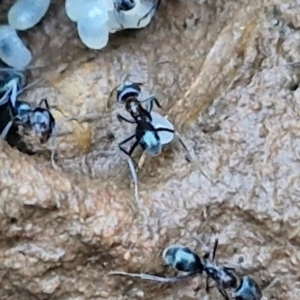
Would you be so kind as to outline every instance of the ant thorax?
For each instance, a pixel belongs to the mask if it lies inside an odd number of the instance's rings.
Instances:
[[[233,274],[223,268],[218,266],[214,263],[206,260],[204,263],[204,272],[208,275],[206,276],[210,277],[217,282],[221,286],[225,289],[230,288],[235,288],[236,286],[236,279]]]
[[[131,97],[127,100],[126,109],[131,115],[134,119],[138,118],[140,116],[141,106],[136,99],[136,98]]]

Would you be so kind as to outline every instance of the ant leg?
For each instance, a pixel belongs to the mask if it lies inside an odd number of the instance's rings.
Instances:
[[[206,291],[208,294],[210,289],[209,282],[209,278],[207,275],[206,282]]]
[[[164,132],[162,131],[174,133],[176,132],[172,129],[161,127],[157,128],[154,130],[158,132]]]
[[[130,120],[124,117],[120,114],[117,114],[117,119],[118,117],[119,122],[124,121],[128,123],[135,124],[136,124],[136,122],[132,120]]]
[[[145,280],[150,280],[159,282],[164,283],[173,283],[192,277],[196,275],[197,274],[190,274],[182,276],[174,277],[162,277],[148,274],[142,273],[130,273],[119,271],[112,271],[107,274],[109,275],[120,275],[138,278]]]
[[[5,127],[1,133],[1,138],[5,140],[9,131],[13,124],[13,123],[12,119]]]
[[[4,94],[0,99],[0,105],[4,105],[5,104],[9,101],[9,97],[8,97],[10,90],[7,90]]]
[[[132,145],[130,150],[129,151],[129,156],[131,156],[133,152],[139,143],[139,140],[136,140],[133,145]]]
[[[136,203],[138,203],[140,202],[139,199],[138,180],[138,178],[134,163],[133,159],[130,156],[128,159],[129,170],[130,169],[133,181],[134,182],[135,196]]]
[[[232,267],[228,267],[224,266],[223,268],[228,271],[236,272],[236,268]]]
[[[150,114],[153,108],[153,101],[151,98],[148,103],[149,103],[148,109],[147,110],[149,114]],[[148,102],[148,99],[147,100]]]
[[[216,239],[214,246],[212,258],[213,261],[215,258],[216,253],[218,245],[218,239]]]
[[[209,286],[209,277],[207,277],[206,280],[206,292],[209,294],[211,288],[214,288],[214,286]]]
[[[41,99],[38,105],[40,107],[42,107],[42,104],[44,104],[47,110],[48,109],[49,111],[50,107],[49,104],[47,100],[48,99],[43,98],[45,99]]]
[[[155,10],[159,7],[161,0],[157,0],[155,4],[153,4],[153,5],[149,11],[141,18],[139,20],[137,24],[138,27],[140,23],[140,22],[146,18],[147,18],[150,13],[154,10]]]
[[[129,151],[129,152],[125,150],[122,146],[122,145],[126,143],[135,137],[135,134],[132,135],[125,139],[121,142],[119,144],[119,149],[124,153],[131,158],[131,154],[132,154],[134,150],[137,146],[139,142],[140,141],[135,141],[135,142],[131,147]],[[136,162],[133,160],[132,160],[134,163],[136,166]]]
[[[139,102],[141,102],[141,103],[145,102],[149,102],[151,104],[149,104],[150,106],[148,108],[148,112],[151,112],[153,108],[153,102],[158,106],[156,107],[162,108],[162,107],[159,102],[155,96],[150,96],[150,97]]]
[[[15,81],[13,84],[11,91],[11,94],[10,99],[13,107],[17,106],[16,105],[17,98],[18,92],[18,83]]]
[[[119,147],[124,144],[126,143],[135,137],[135,134],[132,134],[132,135],[128,137],[121,142],[119,143]],[[127,152],[125,149],[126,152],[125,152],[128,156]],[[122,152],[124,150],[123,148]]]
[[[157,99],[158,98],[155,98],[153,99],[154,103],[158,106],[156,107],[162,108],[161,104],[160,103]]]
[[[219,286],[217,286],[219,291],[224,298],[226,300],[230,300],[229,297],[224,289]]]

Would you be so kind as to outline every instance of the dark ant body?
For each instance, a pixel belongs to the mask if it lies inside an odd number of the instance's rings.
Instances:
[[[149,155],[154,156],[161,154],[162,144],[158,132],[168,132],[175,133],[174,129],[161,127],[162,128],[155,128],[152,118],[151,113],[154,103],[159,107],[161,107],[157,99],[153,96],[150,97],[142,101],[137,99],[141,93],[140,84],[136,83],[124,83],[121,87],[117,89],[117,102],[125,104],[125,108],[134,120],[130,120],[119,114],[118,113],[118,117],[119,121],[124,121],[133,124],[137,124],[136,128],[135,133],[119,143],[120,150],[130,157],[137,146],[139,144]],[[134,138],[135,136],[136,140],[132,146],[128,152],[121,146]],[[141,102],[149,102],[150,104],[147,111],[142,105]]]
[[[219,291],[225,300],[229,300],[230,299],[226,291],[228,289],[233,289],[232,297],[236,300],[259,300],[262,298],[262,294],[257,284],[252,278],[245,276],[241,279],[235,274],[235,269],[223,266],[218,266],[215,261],[215,256],[218,245],[218,241],[216,239],[212,255],[212,259],[209,259],[210,253],[205,254],[202,259],[190,249],[181,245],[172,245],[163,250],[162,256],[166,264],[176,269],[176,270],[188,273],[187,275],[175,277],[161,277],[152,275],[121,272],[111,272],[112,275],[124,275],[167,283],[167,282],[172,283],[197,275],[206,275],[206,290],[208,294],[210,289],[209,284],[209,279],[212,279],[216,284]]]
[[[116,0],[115,3],[115,9],[118,11],[127,11],[133,9],[135,6],[135,0]]]
[[[115,5],[114,3],[115,9],[118,13],[119,13],[123,11],[128,11],[132,9],[136,6],[136,0],[115,0]],[[143,17],[138,20],[137,25],[138,26],[140,26],[141,21],[145,19],[153,12],[157,10],[161,2],[161,0],[153,0],[153,4],[149,10]],[[120,24],[122,28],[124,27]]]
[[[5,123],[1,124],[1,138],[6,139],[10,131],[16,132],[17,127],[21,125],[28,130],[33,130],[39,138],[41,143],[47,142],[51,135],[55,125],[55,120],[50,111],[50,108],[46,99],[42,99],[37,106],[21,101],[17,100],[17,96],[25,89],[23,87],[25,78],[23,74],[12,69],[4,69],[0,69],[0,108],[4,118],[4,113],[6,114]]]
[[[147,114],[143,114],[140,110],[138,115],[131,111],[129,112],[131,115],[135,115],[134,121],[129,120],[122,116],[118,114],[118,119],[130,123],[137,124],[136,129],[134,134],[126,138],[126,139],[119,143],[120,150],[130,157],[137,146],[139,144],[148,154],[152,156],[156,156],[160,154],[162,149],[162,143],[160,138],[157,132],[169,132],[174,133],[175,131],[169,128],[155,128],[151,121],[152,121],[152,117],[147,115],[150,113],[148,111]],[[121,146],[134,138],[135,136],[136,140],[128,152]]]
[[[40,140],[41,143],[44,143],[48,141],[53,131],[55,124],[55,120],[52,114],[51,114],[49,105],[47,99],[42,99],[38,105],[39,106],[34,106],[22,101],[17,101],[16,106],[13,111],[14,119],[14,124],[24,126],[24,128],[29,130],[33,130]]]

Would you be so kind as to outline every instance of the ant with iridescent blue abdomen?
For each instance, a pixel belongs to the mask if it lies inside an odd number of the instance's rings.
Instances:
[[[121,13],[123,11],[125,12],[131,10],[132,8],[133,10],[136,5],[136,0],[115,0],[114,6],[117,13]],[[157,10],[161,2],[161,0],[153,0],[153,4],[147,13],[142,17],[138,20],[137,25],[139,27],[141,21],[147,18],[149,15]],[[119,23],[121,25],[122,29],[124,27]]]
[[[138,99],[141,93],[141,83],[133,83],[128,81],[117,88],[117,102],[120,103],[125,104],[125,108],[132,118],[131,120],[119,114],[117,115],[119,122],[124,121],[136,125],[135,133],[123,140],[119,145],[120,150],[130,157],[138,144],[151,156],[156,156],[160,154],[162,150],[162,142],[158,133],[159,132],[169,132],[174,134],[175,132],[172,126],[156,128],[153,122],[153,117],[151,114],[154,102],[159,108],[162,108],[155,96],[152,96],[144,100]],[[136,140],[128,152],[121,146],[134,138],[136,138]],[[149,103],[147,110],[142,105],[144,101]]]
[[[2,130],[1,135],[2,139],[6,139],[7,135],[12,127],[22,126],[26,129],[33,130],[39,138],[41,143],[45,143],[50,137],[55,125],[55,120],[50,111],[49,105],[47,99],[42,99],[37,106],[28,103],[17,99],[18,95],[22,93],[25,89],[35,83],[33,83],[24,87],[25,77],[21,72],[10,68],[2,68],[0,71],[0,109],[7,108],[8,106],[7,112],[9,115],[9,121]]]
[[[216,239],[212,254],[208,252],[201,258],[194,252],[187,247],[180,245],[172,245],[164,249],[162,253],[162,257],[166,264],[172,267],[178,271],[185,272],[188,274],[186,275],[175,277],[163,277],[146,274],[131,273],[123,272],[110,272],[109,275],[122,275],[160,282],[165,283],[174,283],[198,275],[206,275],[206,290],[208,294],[210,289],[209,284],[209,279],[212,279],[216,284],[216,286],[225,300],[229,300],[230,299],[227,293],[226,289],[233,289],[232,298],[236,300],[259,300],[263,297],[261,291],[256,282],[250,276],[245,276],[241,279],[235,274],[235,270],[236,269],[217,265],[215,261],[215,257],[218,245],[218,239]]]

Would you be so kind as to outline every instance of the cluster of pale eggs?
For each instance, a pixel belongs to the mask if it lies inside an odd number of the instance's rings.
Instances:
[[[153,4],[152,1],[134,0],[66,0],[65,5],[65,11],[70,20],[77,23],[77,28],[80,39],[88,48],[99,50],[105,47],[109,40],[109,34],[118,31],[126,29],[142,28],[148,25],[156,10],[150,11]],[[8,24],[0,25],[0,60],[13,68],[21,70],[25,68],[30,64],[32,57],[30,50],[24,44],[16,32],[27,30],[39,23],[46,13],[49,8],[51,0],[17,0],[8,11]],[[126,9],[118,9],[124,5]],[[148,11],[152,12],[147,15]]]

